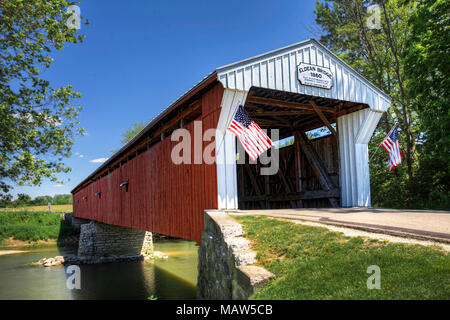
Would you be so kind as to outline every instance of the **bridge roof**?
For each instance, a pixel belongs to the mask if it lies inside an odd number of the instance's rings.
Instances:
[[[367,104],[371,109],[383,112],[387,110],[391,103],[391,98],[347,64],[318,41],[314,39],[310,39],[286,47],[269,52],[221,67],[216,70],[218,78],[225,88],[247,91],[252,87],[258,87],[301,94]],[[297,68],[300,62],[330,69],[332,74],[332,89],[325,89],[303,85],[298,81]]]
[[[181,106],[189,102],[195,96],[213,84],[217,82],[217,76],[215,70],[180,97],[173,103],[162,111],[153,119],[149,123],[145,128],[111,157],[101,165],[91,174],[72,190],[71,193],[75,193],[91,182],[100,174],[113,165],[126,154],[135,146],[145,140],[148,133],[159,125],[163,121],[167,118],[170,118],[172,113],[176,112]]]

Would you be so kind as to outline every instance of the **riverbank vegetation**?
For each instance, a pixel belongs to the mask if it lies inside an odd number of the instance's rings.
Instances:
[[[6,239],[33,242],[41,240],[54,240],[71,235],[72,231],[71,227],[63,220],[61,218],[61,214],[45,212],[33,212],[24,211],[20,212],[0,212],[0,242],[2,242],[2,247],[7,246]]]
[[[275,279],[271,281],[250,298],[267,300],[278,299],[408,299],[450,299],[450,258],[447,252],[439,247],[433,247],[392,243],[359,237],[347,237],[340,233],[330,231],[325,228],[306,226],[264,217],[235,217],[243,225],[247,238],[251,240],[259,262],[262,266],[276,275]],[[371,274],[367,274],[368,267],[374,265],[379,266],[381,270],[381,290],[369,290],[366,283]]]

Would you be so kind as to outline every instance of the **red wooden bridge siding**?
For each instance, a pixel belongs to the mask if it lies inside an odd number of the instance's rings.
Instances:
[[[136,157],[130,160],[114,171],[85,187],[74,194],[74,210],[75,216],[106,223],[159,233],[182,238],[200,241],[203,228],[203,210],[217,208],[217,182],[216,165],[198,164],[193,164],[193,151],[194,147],[192,142],[192,164],[174,165],[171,159],[172,148],[180,142],[173,142],[167,137]],[[210,128],[216,128],[220,113],[220,105],[223,94],[223,88],[220,84],[216,84],[202,95],[201,101],[202,107],[202,115],[197,120],[202,122],[203,132]],[[194,123],[192,122],[183,127],[190,132],[193,140]],[[128,192],[119,184],[127,179],[129,180]],[[203,142],[203,148],[207,146],[211,142]],[[95,194],[101,191],[101,199]]]

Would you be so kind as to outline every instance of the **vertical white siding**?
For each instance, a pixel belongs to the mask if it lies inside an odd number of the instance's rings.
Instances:
[[[247,95],[246,91],[240,91],[225,89],[221,106],[222,109],[216,132],[216,157],[218,196],[218,209],[238,209],[237,179],[236,168],[236,139],[235,135],[227,131],[227,129],[233,118],[238,106],[244,103]]]
[[[368,143],[382,114],[381,112],[375,111],[368,109],[364,109],[338,118],[339,149],[340,159],[340,179],[342,198],[342,207],[363,206],[370,206],[370,183],[368,149]]]
[[[228,66],[217,69],[218,78],[226,88],[231,89],[248,91],[253,86],[305,94],[367,104],[374,110],[386,111],[390,104],[390,98],[380,91],[316,41],[311,40],[296,45]],[[333,86],[331,90],[301,85],[297,79],[297,65],[301,62],[313,64],[330,68],[334,76],[333,81]]]

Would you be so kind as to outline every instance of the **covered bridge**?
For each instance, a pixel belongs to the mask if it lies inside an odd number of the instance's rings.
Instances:
[[[131,141],[84,180],[73,190],[74,212],[76,217],[199,241],[203,227],[203,213],[205,209],[252,209],[306,207],[337,207],[370,206],[370,185],[368,155],[368,143],[380,118],[390,105],[390,98],[317,41],[311,39],[296,44],[218,68],[156,117]],[[279,129],[279,139],[294,137],[294,144],[279,150],[280,167],[275,175],[264,176],[259,173],[264,165],[259,162],[241,164],[244,154],[237,155],[236,137],[226,131],[239,104],[244,105],[250,116],[264,129]],[[192,137],[192,163],[175,164],[171,159],[172,149],[180,143],[171,139],[174,131],[181,128],[188,130]],[[212,142],[197,138],[209,129],[216,129],[215,142],[216,161],[211,163],[193,158]],[[312,140],[305,132],[326,126],[332,134]]]

